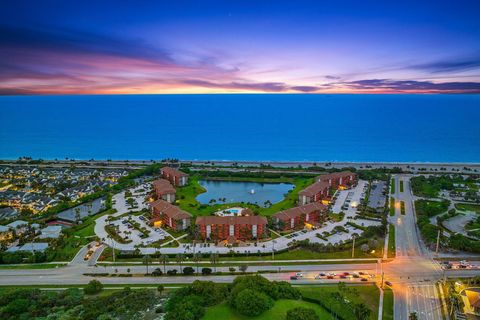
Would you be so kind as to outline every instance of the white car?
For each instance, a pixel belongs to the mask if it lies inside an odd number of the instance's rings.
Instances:
[[[303,277],[303,273],[296,273],[296,277]]]

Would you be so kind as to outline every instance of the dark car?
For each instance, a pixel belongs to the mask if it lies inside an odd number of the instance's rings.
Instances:
[[[290,276],[290,280],[298,280],[298,277],[296,276]]]
[[[339,277],[343,279],[344,279],[348,278],[344,275],[340,275]]]
[[[326,279],[334,279],[334,276],[330,275],[326,277],[328,278]]]
[[[386,281],[385,284],[391,287],[392,286],[393,286],[391,282],[390,281]]]
[[[361,281],[368,281],[368,279],[366,278],[361,278]]]

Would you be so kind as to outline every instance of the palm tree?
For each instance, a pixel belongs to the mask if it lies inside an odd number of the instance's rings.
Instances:
[[[212,253],[210,257],[210,260],[211,262],[214,266],[215,274],[216,272],[216,262],[217,264],[219,260],[219,256],[218,253]]]
[[[175,258],[177,263],[179,264],[181,270],[181,265],[184,260],[184,258],[183,254],[177,254]]]
[[[368,320],[371,314],[371,310],[363,303],[359,303],[354,305],[353,310],[355,316],[357,320]]]
[[[149,264],[151,261],[151,257],[149,255],[145,255],[143,258],[143,262],[146,266],[146,273],[148,276],[149,271],[148,273],[148,268]]]
[[[164,273],[166,273],[166,265],[168,261],[168,256],[164,254],[161,254],[159,258],[159,262],[163,264],[164,269]]]
[[[199,268],[198,264],[199,260],[200,262],[201,256],[199,253],[195,253],[192,258],[192,259],[196,264],[196,271],[197,275],[199,273],[198,268]]]

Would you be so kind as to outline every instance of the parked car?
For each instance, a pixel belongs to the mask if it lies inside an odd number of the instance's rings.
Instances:
[[[389,281],[385,281],[385,284],[391,287],[392,286],[394,285]]]
[[[303,277],[303,274],[301,273],[296,273],[296,277]]]
[[[298,277],[296,276],[290,276],[290,280],[298,280]]]
[[[361,281],[368,281],[368,279],[366,278],[361,278]]]

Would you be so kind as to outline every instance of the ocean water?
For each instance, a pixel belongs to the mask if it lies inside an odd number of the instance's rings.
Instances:
[[[387,161],[480,162],[480,95],[320,95],[298,94],[266,94],[232,95],[160,95],[4,96],[0,98],[0,158],[14,159],[23,156],[47,159],[62,158],[91,159],[140,159],[144,160],[170,158],[226,160],[286,160],[309,161]]]

